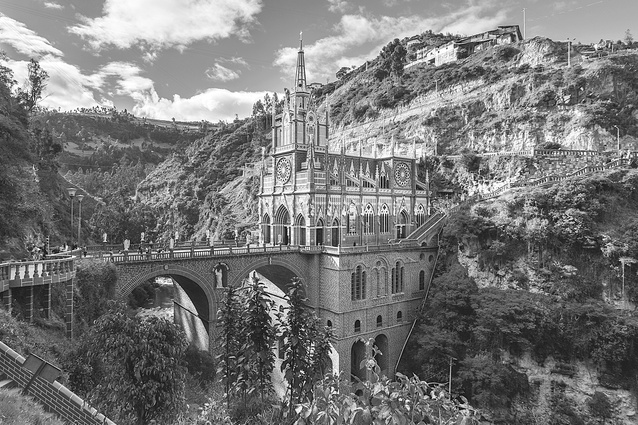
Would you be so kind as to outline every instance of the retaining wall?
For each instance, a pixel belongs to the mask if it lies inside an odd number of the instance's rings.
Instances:
[[[71,424],[92,425],[104,424],[109,425],[116,424],[87,404],[79,397],[56,380],[59,375],[53,366],[38,367],[43,363],[36,356],[30,356],[28,360],[0,341],[0,374],[4,374],[7,378],[12,380],[22,389],[28,386],[27,394],[33,397],[50,411],[57,414],[61,419]],[[35,372],[40,373],[33,379]]]

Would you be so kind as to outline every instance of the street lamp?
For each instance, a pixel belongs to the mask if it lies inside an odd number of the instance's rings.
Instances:
[[[78,243],[78,248],[81,244],[81,225],[82,205],[82,201],[85,195],[79,194],[77,196],[79,204],[79,208],[78,227],[78,235],[77,239]]]
[[[621,148],[620,142],[619,131],[619,127],[616,125],[614,125],[617,131],[617,148],[619,152]]]
[[[71,199],[71,245],[72,247],[73,237],[73,232],[74,228],[73,223],[73,200],[76,194],[77,190],[76,188],[70,187],[68,188],[67,189],[68,193]]]

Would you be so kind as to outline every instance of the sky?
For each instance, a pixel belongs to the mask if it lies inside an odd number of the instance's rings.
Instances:
[[[393,39],[415,35],[430,29],[437,32],[471,35],[501,25],[518,24],[527,37],[542,36],[557,40],[574,39],[583,43],[592,43],[601,39],[622,40],[628,28],[638,41],[638,0],[442,0],[27,0],[0,0],[0,50],[6,53],[4,64],[12,69],[18,83],[26,80],[28,60],[37,59],[50,76],[41,106],[70,111],[76,107],[111,106],[150,118],[185,121],[227,121],[251,115],[253,103],[268,93],[282,93],[285,87],[292,87],[300,35],[302,31],[308,81],[324,83],[335,80],[335,73],[343,66],[357,66],[377,56],[381,48]]]

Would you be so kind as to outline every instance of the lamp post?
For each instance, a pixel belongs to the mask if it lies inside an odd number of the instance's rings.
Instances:
[[[85,195],[79,194],[78,193],[77,197],[79,204],[78,211],[78,238],[77,236],[78,248],[81,244],[81,225],[82,205],[82,201]]]
[[[70,188],[67,188],[68,193],[71,199],[71,247],[73,244],[73,233],[74,229],[73,222],[73,201],[77,191],[77,189],[72,187],[68,187]]]
[[[617,148],[619,152],[621,148],[620,142],[619,131],[619,127],[616,125],[614,125],[617,131]]]

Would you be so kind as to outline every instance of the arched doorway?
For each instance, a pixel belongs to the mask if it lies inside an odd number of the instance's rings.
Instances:
[[[362,362],[365,358],[365,344],[361,340],[357,340],[353,345],[351,349],[351,380],[356,383],[357,378],[362,381],[366,379],[366,367],[362,368],[361,365]]]
[[[271,227],[270,218],[268,214],[264,214],[263,218],[262,219],[262,227],[263,243],[266,244],[270,244],[271,242]]]
[[[281,205],[277,211],[274,218],[274,223],[273,227],[275,239],[274,243],[279,244],[288,245],[290,242],[290,228],[291,222],[289,212],[285,206]]]
[[[316,245],[323,245],[324,243],[324,223],[322,219],[319,219],[316,224],[315,235],[315,241]]]
[[[378,351],[375,356],[375,359],[381,371],[381,375],[385,375],[388,376],[389,368],[388,338],[383,334],[379,334],[375,339],[374,345],[377,347]]]
[[[407,234],[407,225],[409,221],[408,213],[404,210],[402,210],[397,218],[396,229],[396,235],[397,239],[401,239],[406,238]]]
[[[300,213],[295,220],[295,233],[296,245],[306,246],[306,225],[305,218]]]
[[[332,225],[332,230],[331,228],[332,233],[331,242],[332,246],[336,247],[340,245],[340,224],[338,219],[334,219]]]

